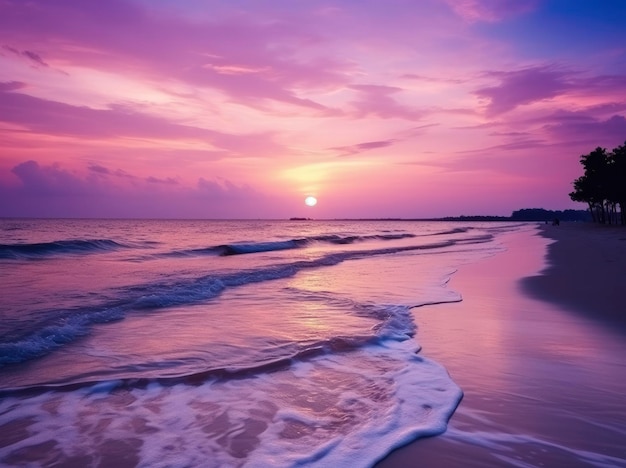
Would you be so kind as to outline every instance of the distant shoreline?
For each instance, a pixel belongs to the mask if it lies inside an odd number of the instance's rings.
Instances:
[[[509,216],[485,215],[468,215],[437,217],[415,218],[392,217],[364,218],[315,218],[300,216],[295,216],[288,218],[232,218],[228,219],[210,218],[125,218],[121,217],[97,218],[65,217],[49,217],[44,218],[32,217],[4,217],[0,216],[0,220],[48,220],[57,219],[80,220],[122,220],[126,221],[130,220],[147,221],[151,220],[166,221],[291,221],[308,221],[312,222],[319,221],[325,222],[330,221],[366,221],[370,222],[381,221],[404,221],[413,222],[417,221],[430,222],[438,221],[483,222],[550,222],[555,219],[562,221],[593,222],[590,213],[586,210],[549,210],[538,208],[516,210]]]

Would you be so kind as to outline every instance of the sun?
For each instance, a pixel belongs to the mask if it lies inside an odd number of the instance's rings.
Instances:
[[[312,207],[316,205],[317,204],[317,200],[316,198],[312,196],[307,196],[304,201],[306,205]]]

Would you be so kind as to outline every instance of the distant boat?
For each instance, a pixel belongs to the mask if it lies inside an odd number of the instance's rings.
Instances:
[[[292,217],[288,219],[292,221],[306,221],[311,220],[311,218],[299,217]]]

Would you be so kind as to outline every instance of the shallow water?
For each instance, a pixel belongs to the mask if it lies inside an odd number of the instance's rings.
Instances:
[[[6,463],[38,463],[123,464],[145,466],[264,466],[333,465],[368,466],[411,439],[442,432],[462,393],[442,366],[417,353],[416,323],[410,309],[420,306],[425,314],[436,303],[460,301],[461,297],[445,285],[458,266],[499,252],[498,235],[530,226],[502,223],[259,221],[0,220],[0,292],[4,301],[0,310],[0,461]]]
[[[626,407],[623,402],[626,391],[626,343],[621,330],[608,328],[603,320],[581,315],[560,305],[539,300],[530,295],[524,286],[525,278],[535,275],[545,267],[545,247],[550,241],[537,235],[518,232],[499,237],[508,250],[497,255],[463,267],[452,277],[451,286],[464,293],[463,303],[438,305],[436,315],[417,309],[415,315],[420,327],[419,338],[426,354],[445,366],[465,394],[444,435],[422,441],[393,453],[380,464],[380,468],[404,467],[418,459],[425,466],[468,467],[498,467],[502,466],[531,467],[626,467]]]

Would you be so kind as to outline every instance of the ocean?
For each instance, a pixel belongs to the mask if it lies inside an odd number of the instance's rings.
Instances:
[[[417,438],[442,433],[463,394],[444,368],[419,350],[419,314],[437,314],[437,304],[463,300],[446,285],[458,266],[501,252],[500,235],[511,231],[535,229],[529,224],[398,221],[342,221],[52,220],[2,219],[0,223],[0,459],[1,465],[182,467],[195,466],[295,467],[300,466],[367,467],[384,458],[390,451]]]

